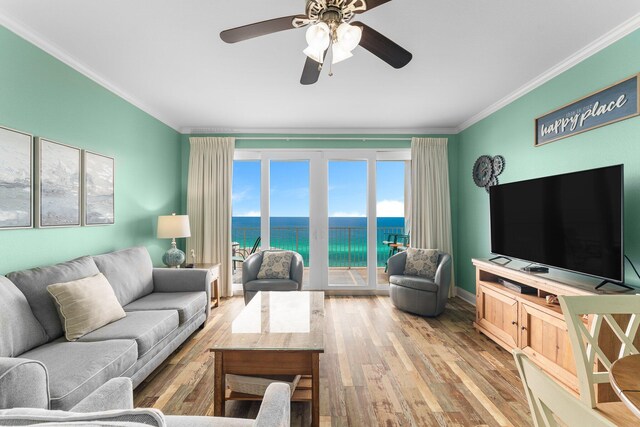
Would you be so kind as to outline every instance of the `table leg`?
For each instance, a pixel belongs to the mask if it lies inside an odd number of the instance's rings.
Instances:
[[[215,308],[219,306],[219,300],[220,302],[219,293],[219,279],[217,278],[211,282],[211,295],[212,303],[211,308]]]
[[[319,371],[319,353],[312,353],[312,427],[319,427],[319,411],[320,407],[319,402],[319,382],[320,378]]]
[[[226,389],[223,359],[223,353],[215,351],[214,354],[215,360],[214,383],[214,416],[225,417],[225,395]]]

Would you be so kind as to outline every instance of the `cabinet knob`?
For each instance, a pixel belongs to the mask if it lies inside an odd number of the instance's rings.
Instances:
[[[523,331],[527,330],[528,329],[524,326],[522,326],[521,329]]]
[[[513,325],[517,325],[517,320],[516,322],[515,320],[510,323]]]

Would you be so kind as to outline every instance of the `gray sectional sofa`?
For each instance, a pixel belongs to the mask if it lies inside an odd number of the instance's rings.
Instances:
[[[146,248],[136,247],[97,256],[87,256],[55,265],[10,273],[5,277],[0,276],[0,408],[27,407],[68,410],[112,378],[130,377],[135,388],[199,327],[203,325],[210,312],[210,279],[208,270],[154,268]],[[71,281],[101,273],[105,275],[128,316],[88,334],[73,342],[66,341],[55,303],[45,288],[50,284]]]

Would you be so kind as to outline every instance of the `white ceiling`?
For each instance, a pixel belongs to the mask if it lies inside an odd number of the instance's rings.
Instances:
[[[304,60],[304,30],[290,30],[235,44],[222,43],[218,34],[224,29],[304,11],[305,0],[55,0],[0,0],[0,22],[176,129],[206,128],[221,131],[299,131],[408,132],[460,129],[513,98],[563,67],[562,62],[583,49],[581,58],[640,26],[640,2],[636,0],[524,1],[502,0],[394,0],[358,17],[414,54],[412,63],[397,71],[360,47],[354,51],[354,57],[335,66],[333,78],[324,70],[317,85],[303,87],[299,82]]]

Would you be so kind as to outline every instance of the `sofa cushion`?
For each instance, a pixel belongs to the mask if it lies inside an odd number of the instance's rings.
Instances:
[[[389,277],[389,282],[395,285],[404,287],[423,291],[436,292],[438,291],[438,286],[433,280],[422,277],[417,276],[401,275],[393,275]]]
[[[207,299],[206,292],[154,292],[127,305],[123,308],[127,312],[157,310],[175,310],[178,312],[180,326],[188,320],[198,313],[204,310],[207,303]]]
[[[256,280],[250,281],[244,284],[244,291],[293,291],[298,290],[299,284],[293,280],[275,279],[264,279],[262,280]]]
[[[165,338],[178,328],[179,322],[178,312],[174,310],[164,310],[162,311],[149,311],[129,312],[126,317],[96,330],[83,336],[79,341],[82,342],[88,342],[103,341],[115,339],[132,339],[136,341],[138,350],[138,359],[146,354]]]
[[[86,334],[127,316],[119,303],[110,284],[101,272],[96,275],[70,282],[49,285],[47,289],[58,306],[61,319],[67,341],[74,341]]]
[[[137,346],[135,340],[115,340],[96,342],[67,342],[64,337],[22,354],[21,357],[42,362],[48,370],[51,401],[51,409],[59,409],[68,410],[85,397],[112,378],[120,376],[137,361]]]
[[[7,276],[25,296],[33,313],[46,332],[49,340],[55,339],[63,335],[63,330],[54,301],[47,291],[47,285],[71,281],[98,274],[99,270],[91,257],[82,257],[64,263],[10,273]]]
[[[153,279],[152,275],[153,267],[149,253],[145,247],[136,247],[92,257],[99,271],[103,273],[111,284],[120,303],[123,306],[139,298],[149,294],[153,291]]]
[[[16,357],[25,352],[48,341],[47,336],[42,326],[35,317],[24,295],[10,280],[3,276],[0,276],[0,357]]]

